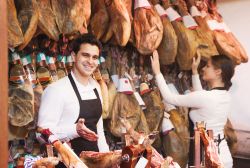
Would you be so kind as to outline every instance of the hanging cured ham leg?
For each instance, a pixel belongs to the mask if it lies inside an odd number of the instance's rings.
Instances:
[[[24,49],[27,44],[29,43],[36,31],[38,23],[39,16],[37,4],[36,0],[21,0],[19,1],[15,1],[17,10],[18,21],[19,21],[22,31],[24,35],[24,39],[23,43],[17,48],[20,50]]]
[[[157,49],[161,42],[163,35],[163,26],[161,20],[161,19],[158,14],[155,10],[149,3],[147,0],[135,0],[134,11],[134,20],[133,24],[136,42],[136,47],[139,52],[144,55],[150,54],[156,49]]]
[[[159,0],[153,0],[155,1],[151,1],[155,7],[155,8],[160,16],[163,26],[163,37],[161,42],[157,50],[159,54],[160,63],[164,65],[166,65],[174,63],[177,54],[178,40],[173,27],[167,16],[167,14],[163,7],[159,4]]]
[[[59,35],[60,33],[56,24],[56,16],[54,12],[52,10],[51,1],[49,0],[37,0],[38,5],[39,17],[38,27],[50,38],[56,41],[60,40],[59,39]]]
[[[15,47],[23,43],[23,35],[22,30],[18,21],[17,16],[16,8],[14,2],[14,0],[9,0],[7,1],[8,15],[8,45],[11,47]]]
[[[182,22],[181,20],[181,16],[179,16],[177,12],[171,7],[169,1],[167,0],[168,1],[163,1],[163,6],[166,11],[167,11],[168,15],[169,18],[172,24],[176,34],[178,38],[178,44],[177,57],[177,61],[181,70],[189,70],[191,69],[192,59],[195,56],[197,47],[198,45],[196,39],[195,33],[191,30],[185,27]]]

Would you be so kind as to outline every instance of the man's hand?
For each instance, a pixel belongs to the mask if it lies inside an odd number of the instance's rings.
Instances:
[[[192,70],[193,75],[199,74],[198,73],[198,67],[200,63],[201,57],[200,53],[201,52],[197,51],[197,58],[193,57]]]
[[[80,118],[77,123],[76,128],[78,134],[82,137],[90,141],[97,141],[98,137],[98,135],[94,132],[90,130],[90,129],[86,127],[84,123],[85,121],[84,119]]]
[[[151,63],[152,69],[155,75],[162,73],[160,72],[160,68],[159,57],[157,50],[156,49],[153,53],[153,56],[151,56]]]

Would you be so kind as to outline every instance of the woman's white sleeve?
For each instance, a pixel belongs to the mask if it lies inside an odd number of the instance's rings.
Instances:
[[[194,91],[198,91],[203,90],[199,76],[199,74],[195,74],[197,75],[192,75],[192,86],[194,90]]]
[[[183,106],[187,107],[200,108],[206,105],[207,105],[207,100],[206,91],[202,90],[203,91],[196,91],[185,95],[181,95],[173,94],[168,87],[162,74],[159,74],[155,76],[158,87],[164,100],[169,103],[178,106]]]
[[[98,140],[98,147],[100,152],[105,152],[109,151],[109,147],[106,141],[105,135],[104,134],[103,123],[103,119],[101,116],[97,124],[97,128]]]
[[[76,130],[76,124],[73,123],[69,125],[57,126],[60,120],[60,117],[63,111],[64,103],[64,96],[62,95],[60,90],[59,90],[55,87],[48,86],[45,90],[42,96],[41,103],[38,115],[38,127],[45,129],[49,128],[52,133],[60,140],[64,141],[68,141],[75,138],[79,137],[79,136]]]

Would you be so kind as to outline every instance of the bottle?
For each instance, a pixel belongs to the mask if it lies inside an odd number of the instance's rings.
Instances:
[[[66,68],[68,73],[70,73],[73,67],[74,63],[73,59],[71,54],[67,56],[66,59]]]
[[[59,48],[59,55],[57,57],[57,65],[56,63],[57,67],[58,75],[59,79],[64,77],[64,76],[68,75],[68,73],[66,67],[66,62],[67,56],[71,55],[70,54],[68,46],[68,42],[69,42],[68,38],[63,34],[61,34],[59,38],[58,44]]]
[[[66,68],[65,64],[66,60],[66,56],[62,55],[58,55],[57,57],[57,61],[56,63],[58,78],[60,79],[64,77],[68,74]]]
[[[9,80],[10,85],[17,86],[23,85],[25,81],[26,77],[26,74],[21,61],[19,53],[18,53],[14,51],[15,52],[11,52],[11,58],[12,62],[11,63],[12,65],[10,69]]]
[[[46,58],[45,54],[43,52],[39,52],[37,55],[36,59],[37,61],[37,66],[36,73],[38,80],[43,87],[44,88],[45,88],[52,82],[50,73],[47,65]]]
[[[23,67],[27,76],[28,81],[30,81],[30,84],[31,82],[33,88],[35,88],[37,86],[38,82],[36,76],[36,74],[32,63],[31,56],[29,55],[27,55],[23,57],[22,58]]]
[[[51,56],[46,56],[46,61],[47,59],[49,69],[51,76],[53,82],[57,81],[59,79],[58,76],[56,67],[55,62],[55,58]]]

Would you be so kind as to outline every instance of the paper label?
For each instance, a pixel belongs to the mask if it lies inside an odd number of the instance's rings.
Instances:
[[[151,8],[151,6],[149,2],[147,1],[149,0],[135,0],[134,5],[134,9],[141,8]]]
[[[22,58],[22,62],[24,66],[29,64],[27,59],[28,58],[24,57]]]
[[[129,81],[129,79],[125,78],[120,78],[118,82],[118,87],[117,91],[120,92],[127,94],[133,94],[133,90],[131,85]]]
[[[174,127],[170,119],[164,117],[162,121],[162,126],[161,124],[162,129],[162,133],[166,135],[168,132],[174,129]]]
[[[13,54],[12,52],[12,60],[15,61],[20,59],[20,55],[18,53],[14,52]]]
[[[171,22],[177,20],[178,20],[182,17],[171,7],[167,8],[169,9],[166,9],[167,15],[169,19]]]
[[[164,9],[160,4],[157,4],[154,6],[156,10],[161,17],[163,16],[167,16],[167,13]]]
[[[215,30],[220,31],[224,31],[223,25],[222,25],[215,20],[207,20],[207,23],[210,29],[210,30],[215,31]]]
[[[72,63],[73,61],[73,59],[71,55],[70,55],[68,56],[67,57],[67,63]]]
[[[45,54],[41,53],[40,57],[41,59],[41,61],[46,60],[46,58]]]
[[[149,74],[147,74],[147,78],[149,81],[153,79],[155,77],[153,75]]]
[[[45,54],[40,52],[40,53],[37,54],[37,62],[41,62],[42,60],[46,60],[46,58]]]
[[[48,60],[49,64],[54,64],[55,62],[53,57],[49,57],[49,62]]]
[[[141,156],[135,167],[136,168],[145,168],[148,162],[148,160],[146,158],[142,157]]]
[[[53,135],[50,135],[48,139],[50,143],[51,142],[52,143],[58,140],[58,137],[57,136],[52,134]]]
[[[194,29],[198,27],[197,23],[195,21],[191,15],[185,15],[187,16],[183,16],[183,22],[186,28],[194,30],[192,29]]]
[[[122,126],[121,129],[121,133],[123,134],[127,133],[127,132],[126,128]]]
[[[192,6],[190,9],[191,16],[194,16],[192,17],[197,16],[201,16],[201,12],[198,10],[196,6]]]
[[[220,23],[221,27],[223,28],[226,33],[232,32],[231,31],[230,29],[225,22],[221,22],[223,23]]]
[[[101,63],[105,62],[105,58],[101,56],[99,60],[100,60],[100,64]]]
[[[143,100],[138,92],[134,92],[134,95],[140,106],[145,106],[145,104]]]

